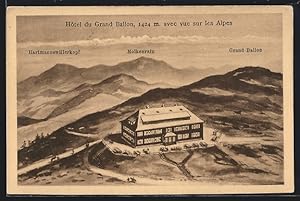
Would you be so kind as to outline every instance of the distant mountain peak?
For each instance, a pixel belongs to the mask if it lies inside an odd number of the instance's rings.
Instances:
[[[225,75],[236,77],[247,76],[256,76],[254,77],[261,76],[274,76],[279,78],[283,75],[280,73],[272,72],[270,69],[262,67],[254,66],[256,67],[250,66],[245,66],[247,67],[242,67],[238,68],[235,70],[229,72]]]
[[[186,86],[191,89],[210,88],[216,88],[224,90],[235,91],[240,91],[246,93],[252,94],[257,93],[264,93],[269,95],[276,94],[281,94],[280,90],[281,86],[282,74],[273,72],[266,68],[259,67],[245,66],[247,67],[242,67],[222,75],[215,75],[207,77],[199,81]]]
[[[58,63],[56,64],[51,68],[39,75],[43,75],[41,76],[48,74],[70,74],[74,72],[77,72],[81,69],[69,64]]]
[[[137,81],[146,83],[146,82],[138,80],[134,77],[134,76],[123,73],[119,73],[121,74],[114,75],[102,81],[101,84],[105,83],[109,83],[121,81],[123,82],[126,81]]]
[[[142,60],[147,61],[155,61],[155,59],[149,57],[143,56],[140,57],[135,60],[138,61],[144,61]]]
[[[119,79],[124,78],[137,79],[135,78],[134,77],[134,76],[123,73],[118,74],[114,75],[107,79],[111,79],[109,78],[114,79]]]
[[[257,71],[272,72],[268,69],[263,67],[255,66],[244,66],[246,67],[242,67],[235,69],[237,70],[230,71],[233,72],[252,72]]]
[[[134,60],[128,62],[139,63],[156,63],[154,62],[158,63],[161,63],[168,64],[162,60],[159,60],[148,57],[142,56]]]
[[[54,69],[60,69],[64,68],[69,69],[80,69],[70,64],[60,63],[58,63],[56,64],[51,68]]]
[[[134,64],[143,65],[148,64],[146,63],[151,63],[158,62],[157,60],[147,57],[143,56],[141,57],[140,57],[132,61],[128,61],[134,63]]]

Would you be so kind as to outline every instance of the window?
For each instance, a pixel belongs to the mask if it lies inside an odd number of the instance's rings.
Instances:
[[[185,133],[187,134],[183,134],[182,137],[184,139],[190,138],[189,137],[189,133]]]
[[[182,138],[182,134],[178,134],[177,136],[178,140],[181,140]]]
[[[172,132],[172,128],[166,128],[166,133],[171,132]]]
[[[129,135],[127,133],[123,132],[123,136],[128,140],[133,143],[134,143],[134,139]]]
[[[174,127],[174,131],[177,132],[178,131],[182,131],[189,130],[189,126],[187,125],[183,126],[180,126]]]
[[[143,139],[139,139],[138,141],[137,139],[137,145],[142,145],[143,143]]]
[[[199,129],[200,128],[200,124],[193,124],[192,127],[192,129]]]
[[[144,131],[144,135],[146,136],[151,135],[162,134],[162,129],[154,129],[156,130],[152,130]]]
[[[161,142],[161,137],[155,137],[153,138],[145,138],[144,140],[144,144],[156,143]]]
[[[194,138],[200,137],[200,132],[193,132],[192,134],[191,132],[191,137]]]
[[[154,138],[154,141],[157,142],[161,142],[161,137],[158,137]]]
[[[137,131],[137,136],[139,137],[143,136],[143,131],[139,131],[138,133]]]
[[[135,117],[131,117],[128,119],[128,123],[131,125],[134,125],[136,122],[136,118]]]
[[[133,131],[127,127],[123,125],[123,129],[128,133],[133,136],[135,135],[134,131]]]

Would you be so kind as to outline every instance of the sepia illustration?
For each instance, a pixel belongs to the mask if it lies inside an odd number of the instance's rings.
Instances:
[[[284,67],[283,13],[201,13],[193,14],[163,14],[73,15],[38,15],[16,16],[16,37],[17,159],[17,185],[26,187],[79,186],[129,186],[133,188],[138,186],[215,185],[219,186],[234,185],[276,186],[286,184],[285,171],[285,140],[292,135],[284,126]]]

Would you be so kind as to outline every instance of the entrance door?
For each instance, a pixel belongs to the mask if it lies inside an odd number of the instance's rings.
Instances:
[[[167,145],[175,144],[176,142],[176,134],[172,133],[167,133],[164,137],[164,144]]]
[[[168,137],[170,145],[171,143],[172,145],[175,141],[174,137]]]

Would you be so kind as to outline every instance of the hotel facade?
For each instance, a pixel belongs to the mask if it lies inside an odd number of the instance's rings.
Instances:
[[[154,144],[161,144],[168,145],[175,144],[178,142],[188,140],[203,140],[203,121],[184,106],[174,106],[170,107],[166,107],[152,108],[141,109],[125,119],[121,121],[122,138],[132,147],[142,146]]]

